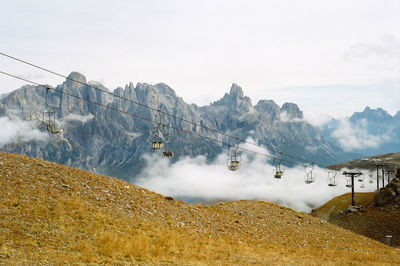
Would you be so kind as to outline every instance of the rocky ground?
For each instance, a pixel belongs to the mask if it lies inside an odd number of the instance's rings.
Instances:
[[[356,207],[351,207],[351,194],[349,193],[335,198],[319,208],[313,211],[311,215],[325,220],[331,223],[354,232],[376,240],[385,243],[387,235],[392,235],[392,245],[400,248],[400,179],[398,178],[391,181],[386,187],[381,189],[374,193],[356,193]]]
[[[123,181],[52,163],[15,154],[0,153],[0,263],[33,265],[38,264],[82,263],[105,264],[182,264],[186,265],[279,264],[400,264],[400,251],[308,215],[272,203],[257,201],[241,201],[220,203],[210,206],[190,205],[167,196],[163,196]]]

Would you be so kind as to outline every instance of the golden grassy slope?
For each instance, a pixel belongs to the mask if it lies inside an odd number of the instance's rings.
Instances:
[[[368,264],[385,263],[400,264],[400,251],[334,226],[303,213],[299,213],[281,206],[266,202],[241,201],[223,203],[208,207],[194,206],[168,198],[114,178],[110,178],[52,163],[13,154],[0,153],[0,262],[12,263],[35,264],[39,262],[52,264],[82,262],[124,264],[138,263],[143,264],[221,264],[225,265],[240,264],[343,264],[347,263]]]
[[[334,214],[338,214],[339,212],[344,210],[351,205],[351,193],[347,193],[336,197],[332,199],[320,207],[312,211],[311,215],[318,218],[328,221],[330,217]],[[373,192],[367,192],[365,193],[355,193],[355,201],[356,205],[360,206],[367,207],[373,202],[374,194]]]

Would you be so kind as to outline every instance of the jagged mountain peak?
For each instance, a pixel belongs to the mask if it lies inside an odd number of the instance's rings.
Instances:
[[[392,119],[392,116],[385,110],[381,108],[379,108],[373,109],[367,106],[362,112],[356,112],[349,118],[353,121],[363,119],[372,120],[377,121],[388,120]]]
[[[170,96],[176,97],[176,93],[175,92],[171,87],[164,83],[158,83],[153,86],[158,90],[158,92],[165,95]]]
[[[283,103],[281,110],[281,112],[287,112],[288,115],[292,118],[303,118],[303,113],[296,104],[288,102],[284,104]]]
[[[255,106],[255,108],[258,112],[263,113],[268,113],[270,114],[274,117],[278,116],[280,112],[280,106],[277,104],[272,100],[259,100]]]
[[[58,107],[57,118],[70,137],[69,142],[72,148],[67,147],[65,143],[52,144],[31,144],[19,147],[10,146],[9,150],[20,152],[74,166],[124,178],[130,178],[142,169],[138,162],[143,154],[151,149],[148,144],[155,140],[151,129],[155,124],[140,120],[135,116],[158,121],[157,113],[134,103],[115,98],[92,88],[70,80],[75,79],[86,85],[86,78],[78,72],[72,72],[60,88],[77,96],[112,108],[107,109],[84,101],[78,101],[73,97],[53,92],[49,93],[49,105]],[[296,104],[286,103],[281,107],[271,100],[261,100],[253,107],[250,98],[245,96],[241,87],[234,83],[231,87],[230,92],[225,94],[223,98],[211,104],[200,108],[193,104],[189,105],[176,95],[175,91],[166,84],[131,83],[123,87],[119,87],[114,90],[115,94],[150,107],[160,109],[176,116],[245,138],[250,134],[262,144],[292,154],[306,157],[313,161],[324,156],[324,163],[337,161],[341,153],[322,139],[322,144],[325,148],[317,154],[311,153],[293,144],[300,142],[308,146],[320,143],[319,134],[316,129],[285,123],[280,119],[281,112],[286,111],[287,119],[304,117]],[[45,107],[45,94],[43,88],[36,87],[25,94],[21,93],[17,99],[2,99],[1,116],[15,114],[22,117],[21,110],[28,110],[32,114],[41,114]],[[177,159],[182,156],[196,156],[200,154],[207,154],[207,158],[211,160],[221,152],[220,144],[191,135],[180,136],[177,132],[171,132],[178,136],[172,144]],[[162,116],[163,122],[186,131],[192,131],[203,134],[202,129],[168,116]],[[215,138],[220,137],[212,132],[206,132],[205,135]],[[133,116],[118,112],[113,109],[119,109]],[[296,140],[292,136],[292,132],[296,132]]]
[[[66,83],[68,87],[73,88],[77,88],[83,85],[83,84],[87,84],[87,82],[86,77],[82,74],[78,72],[73,71],[67,76]],[[76,82],[77,81],[79,82]]]
[[[244,96],[243,89],[235,83],[233,83],[230,89],[230,91],[229,95],[232,96],[236,97],[237,98],[243,98]]]
[[[131,82],[127,85],[125,86],[129,88],[131,89],[134,89],[135,87],[134,83],[132,82]]]
[[[229,107],[229,109],[236,109],[238,108],[244,110],[249,111],[252,106],[252,103],[250,98],[246,96],[244,96],[243,89],[235,83],[233,83],[230,90],[229,95],[227,92],[223,97],[223,98],[213,103],[212,105],[223,105]]]

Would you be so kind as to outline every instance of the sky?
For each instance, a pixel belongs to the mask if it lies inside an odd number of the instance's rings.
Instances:
[[[98,81],[111,89],[133,82],[144,82],[152,84],[163,82],[172,87],[186,102],[204,105],[221,98],[229,90],[232,83],[237,83],[252,100],[254,105],[259,99],[272,99],[281,105],[286,102],[296,102],[310,119],[347,116],[368,106],[372,108],[381,107],[393,114],[400,110],[400,15],[400,0],[345,0],[329,1],[307,0],[300,1],[282,0],[257,1],[231,0],[206,0],[198,1],[184,0],[112,1],[98,0],[70,1],[46,0],[3,0],[0,15],[1,52],[26,60],[66,75],[73,71],[81,72],[90,80]],[[0,70],[28,78],[36,82],[57,85],[64,80],[0,56]],[[21,86],[25,83],[0,75],[0,93],[6,93]]]

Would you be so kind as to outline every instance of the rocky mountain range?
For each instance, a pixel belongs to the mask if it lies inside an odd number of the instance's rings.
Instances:
[[[336,145],[340,145],[340,138],[335,138],[334,132],[344,127],[351,132],[342,132],[345,133],[351,133],[360,139],[364,139],[363,144],[365,145],[359,145],[359,147],[355,147],[356,152],[368,156],[389,153],[400,152],[400,110],[393,116],[388,113],[388,112],[381,108],[373,109],[367,107],[361,112],[356,112],[351,116],[345,120],[341,120],[333,119],[323,127],[321,131],[322,135],[333,140]]]
[[[164,124],[234,144],[235,140],[226,137],[197,125],[185,122],[177,118],[182,118],[245,139],[249,138],[261,145],[315,162],[321,165],[326,165],[348,160],[356,156],[351,153],[345,152],[331,139],[303,119],[303,113],[295,103],[286,103],[280,106],[271,100],[261,100],[253,106],[250,98],[245,96],[241,87],[233,83],[229,92],[220,99],[206,106],[185,103],[168,85],[161,83],[153,85],[142,83],[135,85],[131,83],[123,88],[119,87],[112,92],[120,96],[170,114],[175,117],[163,115],[161,119]],[[44,159],[125,179],[132,179],[144,166],[143,154],[152,153],[151,142],[157,139],[154,129],[157,125],[130,115],[74,98],[65,94],[49,90],[48,99],[49,105],[55,107],[57,123],[64,129],[64,139],[55,137],[50,141],[32,140],[6,144],[0,147],[1,151],[14,152]],[[58,85],[55,89],[116,109],[151,120],[159,121],[159,114],[155,111],[97,90],[92,87],[110,91],[98,82],[87,82],[85,76],[73,71],[62,84]],[[26,85],[0,98],[0,117],[33,121],[37,126],[45,109],[46,88],[39,86]],[[185,156],[205,155],[210,162],[219,154],[227,152],[227,147],[213,141],[166,127],[163,134],[169,137],[168,147],[175,153],[173,161]]]

